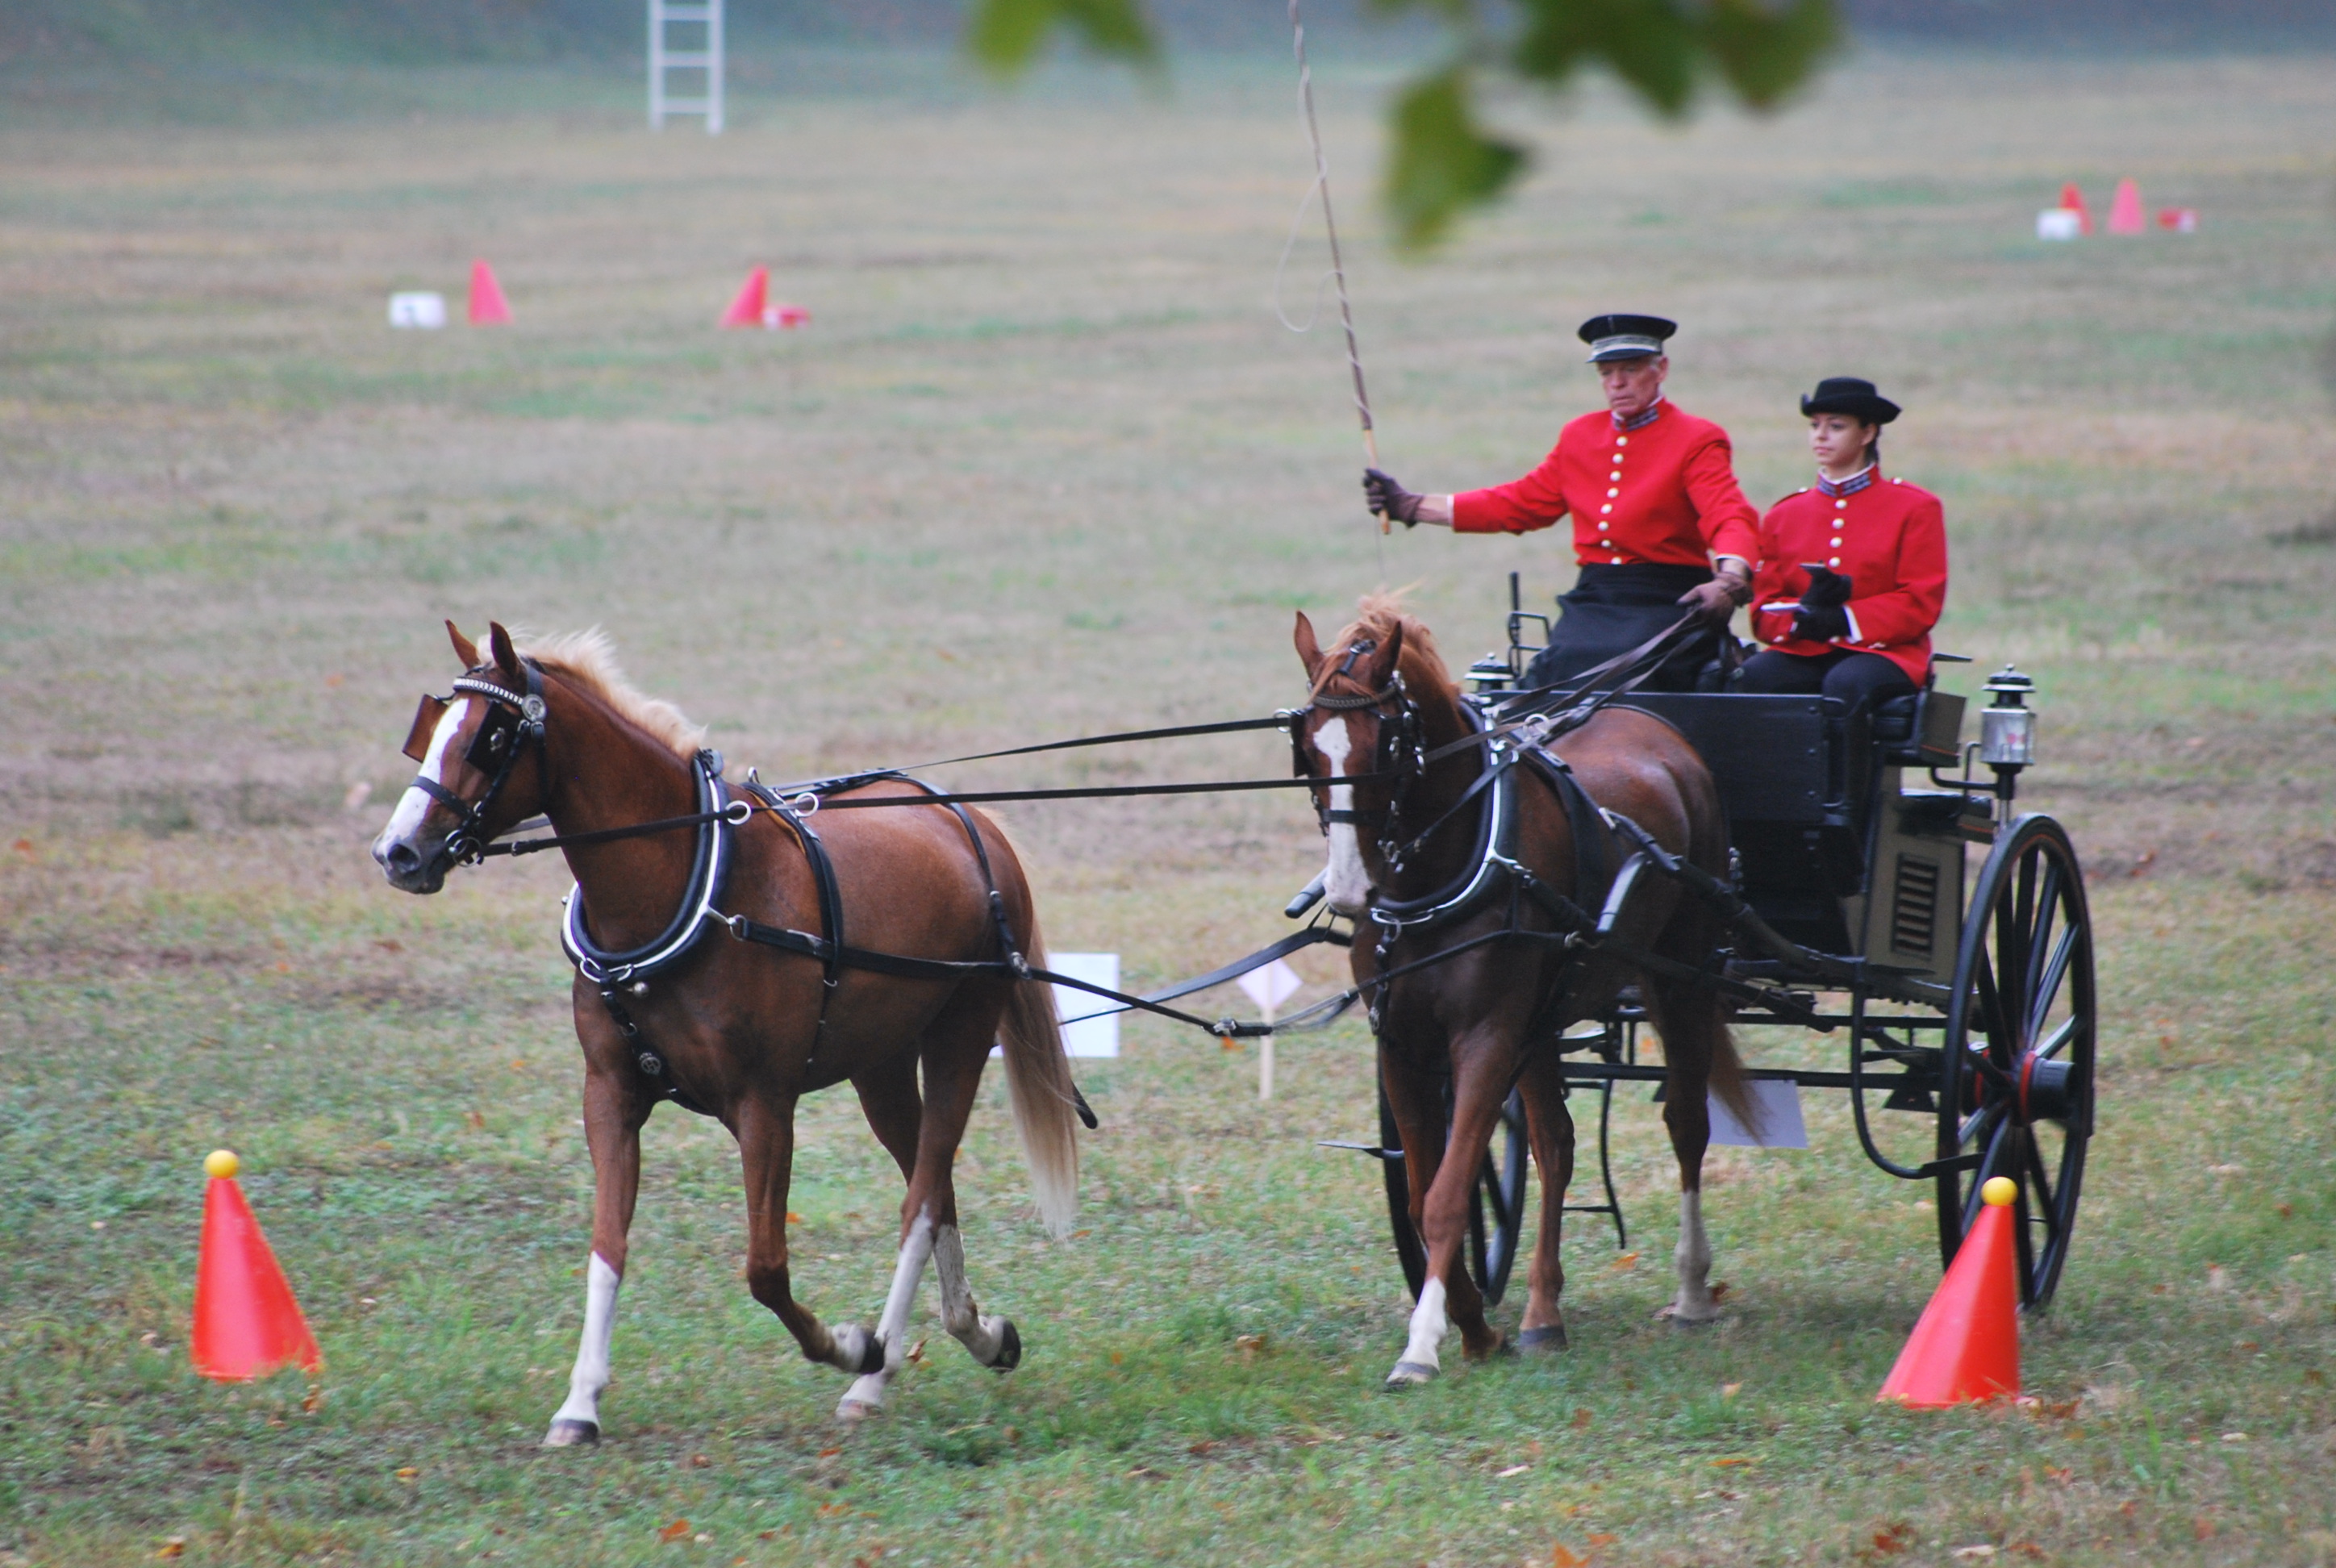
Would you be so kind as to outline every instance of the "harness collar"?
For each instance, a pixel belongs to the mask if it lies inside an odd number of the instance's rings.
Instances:
[[[692,949],[710,919],[718,924],[721,919],[715,907],[721,898],[729,859],[733,825],[726,816],[718,815],[700,825],[689,879],[673,920],[657,938],[638,947],[620,950],[603,948],[593,941],[587,927],[584,895],[579,882],[568,897],[560,932],[563,953],[587,979],[606,989],[644,979],[678,961]],[[722,813],[730,801],[715,753],[700,750],[690,761],[701,812]]]

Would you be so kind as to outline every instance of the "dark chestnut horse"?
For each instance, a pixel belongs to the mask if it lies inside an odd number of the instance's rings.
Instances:
[[[815,836],[767,803],[731,797],[698,731],[676,710],[629,687],[597,632],[552,639],[521,651],[496,624],[488,658],[448,623],[464,672],[451,700],[426,699],[412,747],[423,768],[373,848],[392,885],[417,894],[437,891],[451,864],[539,812],[564,839],[698,813],[727,815],[685,828],[562,846],[576,881],[563,941],[579,968],[572,1012],[585,1062],[584,1118],[597,1185],[584,1331],[567,1399],[550,1425],[548,1446],[598,1442],[612,1322],[639,1178],[639,1130],[660,1099],[672,1098],[719,1118],[740,1145],[747,1203],[749,1288],[792,1332],[805,1357],[854,1376],[838,1415],[872,1412],[903,1361],[905,1326],[928,1261],[938,1268],[944,1324],[982,1364],[1009,1370],[1022,1351],[1012,1322],[979,1313],[967,1284],[951,1168],[992,1043],[1002,1037],[1013,1106],[1043,1217],[1059,1234],[1071,1224],[1077,1180],[1072,1084],[1048,989],[998,972],[1002,940],[1037,962],[1040,940],[1031,894],[1013,851],[994,823],[940,806],[850,812],[819,819]],[[825,1325],[790,1293],[785,1227],[796,1101],[803,1094],[847,1081],[906,1179],[896,1276],[875,1328]],[[724,930],[735,918],[960,971],[932,978],[845,967],[736,940]],[[823,851],[840,899],[822,900],[810,857]],[[913,793],[907,783],[889,780],[851,794]]]
[[[1611,1005],[1624,984],[1638,983],[1662,1043],[1668,1071],[1664,1116],[1678,1159],[1682,1193],[1677,1295],[1665,1312],[1686,1324],[1716,1318],[1699,1202],[1700,1168],[1708,1138],[1708,1090],[1752,1125],[1740,1067],[1717,994],[1671,967],[1702,968],[1715,950],[1718,919],[1660,876],[1639,880],[1604,947],[1568,947],[1556,900],[1510,896],[1535,881],[1597,914],[1612,872],[1579,880],[1573,819],[1548,774],[1519,764],[1500,809],[1514,813],[1504,849],[1481,821],[1495,793],[1474,787],[1491,762],[1490,744],[1455,744],[1478,732],[1425,627],[1389,598],[1371,597],[1324,652],[1307,617],[1298,615],[1294,640],[1313,691],[1297,739],[1329,843],[1325,891],[1331,908],[1358,920],[1353,974],[1372,1005],[1382,1081],[1398,1128],[1427,1272],[1390,1386],[1426,1382],[1439,1373],[1439,1341],[1456,1324],[1468,1357],[1487,1357],[1504,1345],[1461,1259],[1474,1184],[1501,1106],[1514,1086],[1523,1091],[1533,1157],[1543,1174],[1543,1213],[1520,1339],[1527,1349],[1562,1349],[1560,1242],[1564,1193],[1573,1170],[1574,1135],[1553,1035]],[[1718,791],[1698,755],[1672,726],[1642,712],[1610,706],[1552,745],[1597,806],[1632,819],[1669,852],[1724,880],[1729,853]],[[1578,809],[1611,842],[1593,848],[1592,864],[1618,865],[1610,831],[1584,801]],[[1656,955],[1663,973],[1616,955],[1621,948]]]

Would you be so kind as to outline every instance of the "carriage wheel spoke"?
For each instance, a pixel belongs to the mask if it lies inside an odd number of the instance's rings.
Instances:
[[[2023,1017],[2032,1022],[2036,1015],[2049,1005],[2050,993],[2043,980],[2049,965],[2047,952],[2053,949],[2052,940],[2062,896],[2064,872],[2058,860],[2047,862],[2029,925],[2023,980],[2025,1003]],[[2022,1031],[2022,1038],[2032,1037],[2032,1028]]]
[[[2016,1050],[2016,1041],[2011,1038],[2025,1013],[2025,998],[2020,989],[2028,972],[2025,924],[1999,907],[1990,969],[1997,1003],[1982,1018],[1990,1049]]]
[[[2034,1048],[2034,1054],[2040,1058],[2049,1059],[2055,1057],[2069,1045],[2074,1037],[2078,1019],[2072,1016],[2059,1022]]]
[[[2053,948],[2049,959],[2041,966],[2029,998],[2029,1009],[2022,1037],[2033,1041],[2041,1029],[2066,979],[2080,936],[2079,930],[2072,927],[2062,931]]]
[[[2005,1107],[2000,1101],[1984,1106],[1961,1124],[1958,1137],[1959,1147],[1968,1147],[1979,1142],[1991,1140],[1999,1123],[2003,1119]]]
[[[2057,1237],[2059,1229],[2059,1201],[2050,1177],[2047,1172],[2039,1144],[2031,1127],[2023,1139],[2027,1179],[2040,1201],[2040,1210],[2049,1236]]]

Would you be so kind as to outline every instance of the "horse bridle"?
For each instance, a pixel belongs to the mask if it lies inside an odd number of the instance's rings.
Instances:
[[[547,711],[541,672],[531,659],[521,659],[528,688],[522,696],[480,676],[492,666],[481,665],[453,681],[449,696],[423,696],[403,754],[418,762],[426,760],[431,739],[455,699],[465,695],[484,698],[488,711],[463,757],[468,765],[491,775],[488,787],[476,802],[466,802],[439,781],[419,773],[411,784],[455,813],[459,821],[440,852],[451,864],[477,863],[490,836],[484,826],[486,817],[515,770],[521,754],[532,746],[543,771]]]
[[[1383,810],[1330,808],[1322,795],[1315,798],[1318,823],[1324,833],[1333,824],[1381,828],[1378,846],[1392,870],[1401,870],[1395,854],[1401,843],[1397,832],[1405,800],[1414,781],[1424,772],[1426,762],[1419,712],[1398,671],[1391,675],[1387,686],[1377,692],[1347,696],[1319,693],[1293,714],[1290,730],[1293,747],[1294,777],[1322,779],[1312,770],[1304,716],[1312,710],[1338,714],[1369,711],[1379,722],[1378,744],[1370,769],[1338,781],[1355,783],[1390,777],[1394,782],[1389,803]],[[1335,676],[1350,676],[1357,659],[1376,650],[1376,641],[1365,638],[1350,646]]]

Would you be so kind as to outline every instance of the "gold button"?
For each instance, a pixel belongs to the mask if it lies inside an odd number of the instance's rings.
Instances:
[[[1606,531],[1610,527],[1610,523],[1604,521],[1601,521],[1598,525],[1600,531]]]
[[[1619,468],[1610,472],[1610,481],[1618,482],[1621,477],[1621,473]]]
[[[1610,488],[1609,494],[1610,498],[1615,497],[1619,495],[1619,488]]]
[[[1844,510],[1846,506],[1846,502],[1845,499],[1836,499],[1835,503],[1837,510]]]
[[[1612,509],[1611,502],[1601,507],[1601,513],[1611,513]]]
[[[1838,567],[1841,563],[1839,556],[1830,558],[1828,564],[1833,567]]]
[[[1842,545],[1842,538],[1836,537],[1830,541],[1830,547],[1837,549]]]
[[[1615,438],[1617,447],[1627,446],[1628,443],[1628,439],[1626,435],[1619,435]]]

